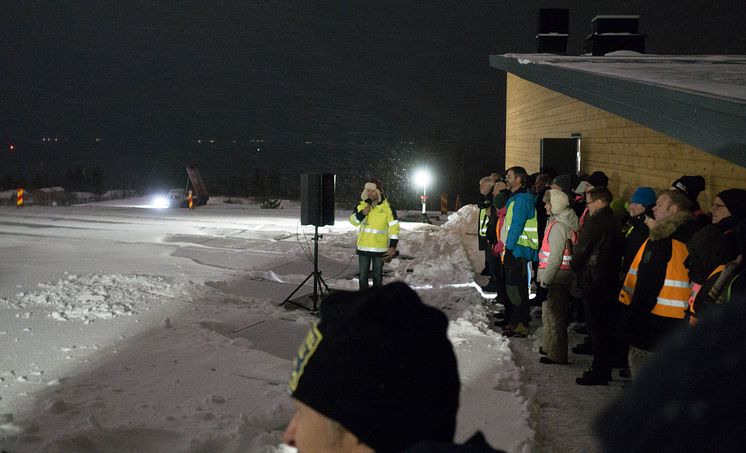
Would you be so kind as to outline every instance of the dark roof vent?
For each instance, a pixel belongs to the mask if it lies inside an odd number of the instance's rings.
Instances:
[[[538,53],[566,54],[569,29],[569,9],[539,9],[538,14],[537,32],[536,39]]]
[[[632,51],[640,53],[645,53],[644,45],[645,35],[639,33],[639,15],[598,15],[592,19],[592,33],[586,37],[585,44],[585,52],[594,56],[602,56],[611,52],[623,50]]]

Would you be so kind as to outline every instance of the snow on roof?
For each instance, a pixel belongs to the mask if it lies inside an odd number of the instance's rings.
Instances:
[[[643,54],[627,51],[618,51],[602,56],[563,56],[547,54],[507,54],[503,57],[516,59],[522,64],[542,64],[554,66],[569,70],[578,71],[659,86],[667,88],[740,102],[746,102],[746,55],[720,55],[674,56]]]
[[[638,15],[597,15],[590,21],[592,22],[596,21],[598,19],[638,19],[641,17]]]

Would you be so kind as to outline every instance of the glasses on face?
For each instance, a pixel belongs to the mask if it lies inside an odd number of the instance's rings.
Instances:
[[[714,210],[718,210],[718,209],[726,207],[726,205],[714,202],[713,204],[712,202],[711,208]]]

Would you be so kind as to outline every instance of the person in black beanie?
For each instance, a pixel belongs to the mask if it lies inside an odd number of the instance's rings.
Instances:
[[[609,177],[602,171],[595,171],[585,180],[594,187],[608,187]]]
[[[727,189],[717,194],[711,206],[712,224],[705,227],[697,232],[691,239],[687,245],[689,255],[686,260],[689,276],[693,283],[692,290],[693,299],[690,305],[690,324],[695,324],[704,311],[717,303],[708,296],[711,290],[720,277],[721,273],[729,262],[735,260],[740,253],[737,234],[735,234],[736,227],[746,219],[746,190],[740,189]]]
[[[691,212],[698,224],[702,227],[710,224],[710,217],[701,208],[697,200],[698,196],[705,188],[705,181],[704,177],[697,175],[684,175],[672,183],[670,189],[679,191],[685,194],[692,203]]]
[[[403,282],[396,282],[367,291],[334,293],[323,300],[320,309],[320,321],[311,328],[295,360],[289,386],[296,410],[282,440],[302,453],[365,452],[402,452],[424,441],[452,448],[459,402],[460,385],[455,354],[447,336],[448,320],[438,309],[423,304],[415,292]],[[495,452],[483,442],[482,449],[465,451]]]

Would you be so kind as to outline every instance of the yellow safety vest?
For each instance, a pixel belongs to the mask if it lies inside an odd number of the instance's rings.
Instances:
[[[526,221],[524,228],[517,241],[517,245],[523,246],[535,250],[539,250],[538,225],[536,211],[534,208],[533,216]],[[507,239],[511,227],[514,203],[511,203],[508,208],[505,218],[505,239]]]

